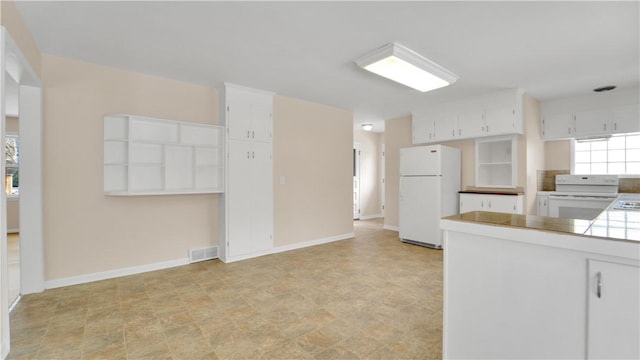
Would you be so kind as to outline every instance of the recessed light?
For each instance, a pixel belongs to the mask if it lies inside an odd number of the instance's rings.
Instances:
[[[371,124],[363,124],[362,127],[364,131],[371,131],[373,129],[373,125]]]
[[[605,86],[593,89],[594,92],[603,92],[612,90],[616,88],[616,86],[612,85],[608,86]]]

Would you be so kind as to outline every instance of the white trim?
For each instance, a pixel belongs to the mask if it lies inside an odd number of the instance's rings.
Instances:
[[[329,237],[328,237],[304,242],[286,245],[273,248],[271,251],[272,254],[278,253],[309,247],[343,240],[350,239],[355,237],[355,232],[348,233]]]
[[[87,274],[52,280],[45,281],[45,288],[49,289],[81,284],[109,279],[117,278],[125,276],[139,274],[147,272],[161,270],[189,264],[189,260],[187,256],[184,258],[176,259],[167,261],[149,264],[118,269],[95,273]]]
[[[249,259],[266,255],[274,254],[308,247],[319,245],[342,240],[350,239],[355,237],[355,233],[351,232],[352,233],[348,233],[329,237],[313,240],[287,245],[275,247],[269,250],[262,251],[249,254],[231,257],[227,257],[225,260],[221,259],[223,262],[228,263]]]
[[[381,214],[375,214],[373,215],[368,215],[360,216],[360,220],[366,220],[379,218],[383,218],[383,215]]]
[[[397,226],[388,225],[384,225],[383,228],[383,229],[399,232],[399,227]]]

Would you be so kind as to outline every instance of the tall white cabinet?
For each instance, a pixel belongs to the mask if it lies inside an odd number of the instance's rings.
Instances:
[[[226,186],[224,198],[225,227],[220,246],[220,257],[223,261],[228,262],[244,259],[268,253],[273,246],[273,160],[272,156],[273,118],[273,93],[248,88],[226,83],[223,93],[223,109],[226,127]]]

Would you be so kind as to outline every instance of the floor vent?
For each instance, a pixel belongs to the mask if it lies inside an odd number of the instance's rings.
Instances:
[[[189,262],[191,263],[218,258],[218,246],[210,246],[210,247],[190,249],[189,254]]]

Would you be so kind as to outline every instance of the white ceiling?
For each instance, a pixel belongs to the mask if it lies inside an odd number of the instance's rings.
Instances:
[[[540,100],[588,93],[595,87],[612,84],[621,87],[638,86],[640,62],[639,2],[267,2],[48,2],[17,1],[17,6],[42,52],[109,66],[217,87],[226,81],[351,110],[356,124],[374,123],[376,132],[383,130],[384,120],[409,114],[414,109],[503,88],[521,87]],[[452,71],[461,78],[454,85],[428,93],[421,93],[364,71],[354,64],[354,59],[391,41],[400,42]]]

